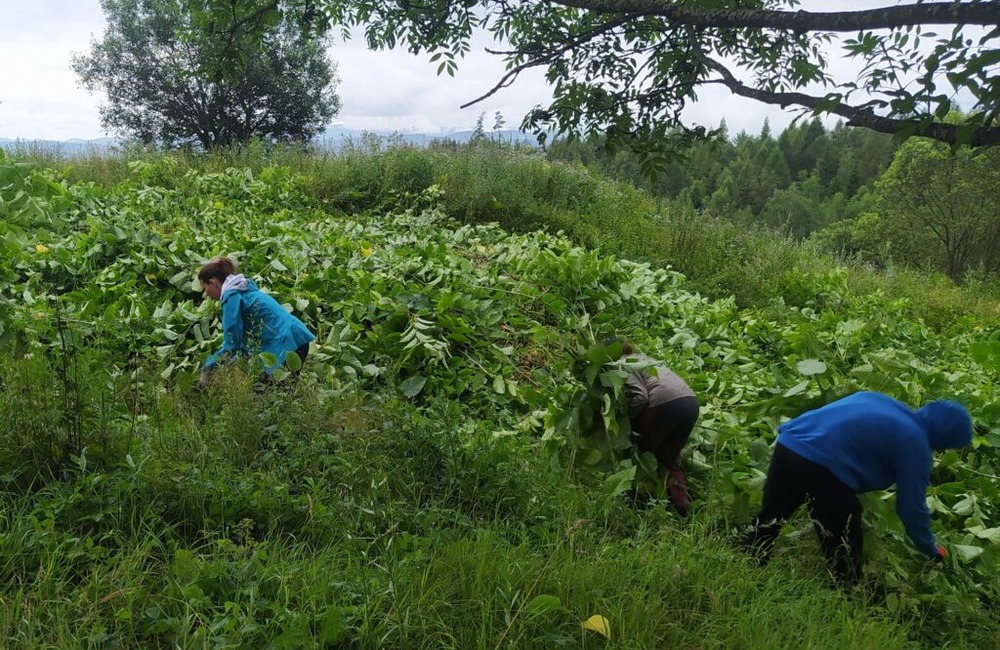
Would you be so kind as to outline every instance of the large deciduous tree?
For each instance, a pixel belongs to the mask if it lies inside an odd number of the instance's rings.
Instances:
[[[999,143],[1000,57],[1000,0],[939,1],[887,0],[883,8],[829,12],[798,10],[798,0],[293,0],[300,16],[323,11],[336,26],[361,27],[371,48],[404,47],[414,53],[428,53],[441,72],[453,72],[478,31],[491,32],[503,45],[495,52],[507,62],[508,71],[485,96],[503,89],[529,68],[543,68],[554,91],[553,103],[530,112],[523,125],[540,133],[550,130],[606,136],[608,142],[651,142],[702,134],[702,128],[687,128],[681,111],[706,86],[722,85],[734,94],[770,104],[838,115],[855,125],[883,132],[924,136],[946,142],[979,146]],[[835,36],[842,36],[843,55],[860,61],[861,74],[837,79],[831,71],[828,51]],[[955,107],[956,96],[967,97],[965,124],[951,124],[942,119]],[[213,12],[224,12],[230,0],[203,0]],[[247,0],[263,12],[279,6],[274,0]]]
[[[959,281],[970,271],[977,271],[987,276],[998,276],[1000,270],[1000,147],[977,152],[964,147],[953,150],[943,144],[912,139],[899,148],[891,165],[875,186],[878,237],[889,245],[890,250],[909,262],[938,268]]]
[[[327,38],[304,32],[292,12],[258,11],[251,4],[229,3],[230,11],[216,15],[207,23],[204,0],[101,0],[107,24],[103,39],[93,43],[89,55],[74,56],[73,67],[85,88],[107,92],[107,103],[100,108],[104,128],[145,142],[168,146],[197,145],[205,149],[242,142],[258,137],[274,141],[306,140],[325,127],[341,107],[336,91],[336,67],[326,54]]]

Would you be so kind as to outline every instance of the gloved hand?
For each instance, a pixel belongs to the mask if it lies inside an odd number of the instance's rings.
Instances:
[[[948,554],[946,550],[943,546],[939,545],[934,556],[935,560],[941,561],[947,558]]]

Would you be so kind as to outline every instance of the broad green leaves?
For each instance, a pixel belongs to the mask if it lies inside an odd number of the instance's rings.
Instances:
[[[541,594],[533,598],[524,605],[524,611],[528,614],[534,616],[543,615],[549,612],[562,608],[561,600],[557,597],[549,594]]]
[[[427,381],[426,377],[416,375],[407,378],[400,383],[400,390],[408,397],[412,398],[418,395],[423,389]]]

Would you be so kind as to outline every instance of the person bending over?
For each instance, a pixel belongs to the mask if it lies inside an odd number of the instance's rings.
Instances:
[[[972,438],[972,420],[966,408],[955,401],[935,401],[915,410],[890,396],[873,392],[859,392],[803,414],[781,425],[765,483],[762,508],[743,542],[763,565],[769,561],[783,522],[803,504],[807,504],[824,553],[838,580],[850,584],[859,580],[862,573],[862,508],[857,494],[896,486],[896,510],[916,548],[931,558],[943,558],[946,554],[931,532],[926,496],[932,467],[932,452],[968,446]]]
[[[685,381],[663,364],[643,355],[636,355],[632,345],[624,341],[622,345],[622,352],[629,365],[638,364],[645,366],[630,373],[626,381],[626,387],[629,397],[629,416],[632,429],[637,438],[637,445],[641,451],[652,453],[666,469],[665,483],[669,500],[682,516],[687,514],[690,507],[690,500],[684,472],[680,464],[680,454],[692,431],[699,415],[699,403],[694,393]]]
[[[266,382],[272,373],[283,365],[287,354],[295,353],[303,363],[308,355],[310,343],[316,338],[300,320],[286,311],[275,299],[259,290],[254,281],[236,272],[236,265],[228,257],[219,257],[205,264],[198,273],[198,278],[205,296],[222,303],[223,346],[205,361],[199,384],[204,387],[210,381],[211,375],[224,361],[263,352],[276,356],[276,363],[262,365]]]

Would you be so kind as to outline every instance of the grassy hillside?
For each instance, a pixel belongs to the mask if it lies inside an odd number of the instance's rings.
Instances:
[[[848,271],[788,274],[808,298],[801,307],[741,311],[733,300],[704,298],[678,273],[582,248],[564,236],[472,223],[448,189],[470,158],[438,156],[456,166],[432,189],[393,181],[394,156],[424,155],[406,151],[336,163],[317,160],[312,174],[267,165],[200,171],[189,160],[160,157],[109,168],[102,182],[75,182],[7,160],[0,161],[0,305],[3,420],[0,424],[0,552],[6,585],[0,628],[11,647],[182,646],[434,648],[667,647],[986,647],[996,639],[997,476],[1000,439],[996,389],[1000,343],[991,328],[965,314],[964,328],[945,337],[913,316],[913,302],[851,293]],[[931,494],[936,532],[954,552],[946,565],[930,565],[909,547],[887,494],[866,497],[868,584],[847,593],[831,589],[806,519],[793,521],[773,565],[762,571],[731,547],[732,531],[755,511],[778,419],[860,388],[881,390],[913,402],[944,396],[962,399],[977,419],[976,450],[940,457]],[[239,367],[207,394],[193,387],[200,360],[219,343],[218,308],[202,300],[193,281],[199,262],[218,253],[238,254],[243,268],[320,334],[303,377],[292,392],[259,390]],[[610,335],[625,335],[687,377],[704,406],[685,456],[696,504],[684,521],[669,510],[621,421],[621,378],[602,343]],[[567,186],[574,174],[601,194],[621,190],[620,206],[642,196],[600,183],[577,170],[526,159],[519,196],[550,175],[552,187]],[[336,174],[362,169],[362,163],[381,166],[382,188],[334,192]],[[579,203],[580,221],[597,231],[599,211],[596,197]],[[608,619],[611,639],[580,627],[594,614]],[[649,503],[633,507],[623,495],[635,485]],[[576,192],[549,211],[564,219]]]
[[[235,167],[258,171],[271,165],[304,174],[306,186],[331,212],[350,214],[362,211],[391,209],[403,197],[436,185],[444,191],[441,203],[447,215],[464,223],[497,223],[511,232],[561,231],[579,245],[681,271],[695,291],[714,298],[733,297],[739,307],[766,308],[778,303],[771,316],[780,318],[785,306],[822,308],[830,293],[845,301],[881,299],[888,305],[904,300],[906,312],[937,329],[964,327],[963,317],[972,316],[976,322],[1000,324],[1000,296],[994,286],[959,287],[946,277],[902,268],[874,269],[868,264],[830,257],[808,242],[802,244],[779,232],[732,223],[675,202],[666,203],[626,183],[610,182],[581,166],[548,162],[540,152],[481,140],[468,146],[441,145],[428,150],[404,146],[372,137],[335,154],[248,146],[203,157],[172,154],[168,166],[158,162],[156,181],[171,185],[188,170],[216,172]],[[129,177],[131,161],[159,161],[162,154],[128,150],[118,154],[68,158],[42,151],[19,151],[20,158],[63,171],[67,179],[111,186]]]

